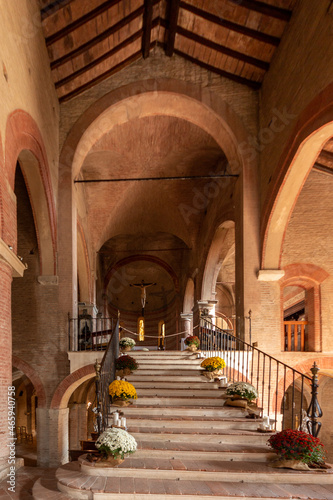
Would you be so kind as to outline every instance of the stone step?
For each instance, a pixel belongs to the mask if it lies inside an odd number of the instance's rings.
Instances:
[[[173,420],[165,419],[153,420],[133,418],[129,417],[127,421],[128,432],[132,432],[132,428],[137,427],[148,429],[164,428],[171,429],[177,428],[183,430],[183,432],[193,432],[194,430],[198,432],[210,430],[223,429],[237,429],[242,430],[247,429],[256,431],[259,425],[258,420],[236,419],[222,420],[203,419],[203,420],[196,419],[195,421],[191,420]]]
[[[199,398],[204,397],[204,398],[208,397],[219,398],[223,393],[217,389],[211,388],[210,384],[207,388],[194,389],[190,388],[186,389],[182,388],[173,388],[173,389],[157,387],[155,388],[142,388],[135,385],[138,397],[142,398],[147,396],[168,397],[192,397]]]
[[[157,378],[156,376],[154,380],[135,380],[135,387],[136,389],[140,388],[145,389],[143,388],[152,389],[156,388],[163,389],[175,389],[173,390],[182,389],[217,389],[221,390],[217,382],[209,382],[209,380],[201,376],[198,382],[185,382],[182,380],[171,382],[163,379],[163,377],[158,377],[162,380],[156,380]],[[126,377],[129,382],[134,382],[132,375],[128,375],[130,376]]]
[[[51,479],[39,478],[34,484],[32,490],[34,500],[71,500],[74,498],[58,490],[57,485],[57,479]],[[79,489],[76,494],[79,495]],[[80,498],[77,495],[76,498]],[[23,498],[28,498],[27,496]]]
[[[196,353],[191,352],[186,350],[182,351],[152,351],[154,350],[149,351],[137,350],[136,349],[128,352],[132,353],[130,355],[136,358],[139,357],[145,358],[143,357],[151,358],[166,359],[171,358],[169,359],[180,358],[184,358],[192,356],[196,356]]]
[[[218,389],[220,392],[219,384],[214,382],[211,383],[206,379],[202,381],[194,382],[184,382],[183,380],[175,381],[166,381],[161,377],[159,377],[163,380],[157,380],[151,381],[143,380],[145,381],[137,380],[135,381],[135,389],[144,388],[152,389],[156,388],[161,389],[172,389],[176,390],[180,388],[183,389]],[[134,383],[132,376],[126,378],[132,383]],[[202,376],[201,379],[205,379]]]
[[[238,417],[243,415],[247,415],[247,411],[234,407],[197,407],[193,406],[192,408],[179,406],[162,406],[155,408],[156,407],[136,403],[136,404],[124,408],[120,408],[124,413],[126,417],[133,415],[139,415],[148,417],[153,416],[168,416],[181,418],[184,417],[192,417],[201,418],[208,417],[229,418]],[[115,407],[111,407],[113,411],[117,409]]]
[[[192,357],[190,358],[186,357],[172,358],[161,358],[163,359],[150,357],[149,359],[144,357],[141,358],[133,356],[139,364],[140,368],[143,366],[151,366],[157,369],[161,366],[171,366],[175,365],[186,366],[194,365],[195,366],[199,366],[203,360],[196,357]]]
[[[156,432],[153,434],[139,430],[131,433],[138,442],[151,441],[152,437],[156,441],[165,441],[183,443],[189,442],[190,443],[194,440],[198,443],[209,443],[224,444],[228,443],[237,444],[242,444],[245,442],[249,445],[265,445],[270,435],[270,433],[261,434],[254,431],[248,431],[244,430],[236,431],[230,430],[224,433],[222,431],[214,433],[197,433],[195,434],[183,433],[176,430],[175,428],[173,433],[171,428],[167,433],[164,429],[160,429],[160,432]]]
[[[203,371],[203,367],[202,369],[199,363],[191,362],[186,363],[184,362],[170,363],[172,362],[164,363],[159,362],[155,366],[151,363],[145,363],[139,362],[139,367],[137,371],[141,372],[145,371],[150,371],[151,374],[155,372],[159,374],[166,372],[176,371],[181,373],[189,371]]]
[[[208,397],[206,398],[202,397],[193,399],[193,397],[160,397],[152,396],[150,397],[146,396],[141,398],[137,401],[141,405],[147,405],[170,406],[193,406],[195,405],[201,407],[214,406],[219,407],[224,405],[225,399],[218,396],[215,398]]]
[[[239,483],[243,482],[273,484],[285,483],[294,484],[322,484],[333,485],[333,472],[321,471],[309,471],[305,474],[291,469],[280,469],[270,468],[268,462],[217,461],[212,460],[208,462],[194,457],[190,460],[179,460],[173,459],[169,460],[148,458],[144,459],[132,458],[135,456],[126,458],[124,462],[116,467],[103,469],[103,476],[114,479],[123,477],[130,478],[164,479],[177,481],[186,480],[195,482],[200,481],[230,482]],[[84,455],[78,459],[81,464],[81,473],[72,470],[62,473],[62,468],[57,469],[56,476],[59,481],[63,486],[73,484],[73,479],[87,481],[87,476],[97,477],[101,469],[96,468],[94,464],[84,461]]]
[[[276,457],[274,453],[268,451],[267,446],[262,446],[262,452],[256,452],[254,451],[244,452],[240,446],[238,451],[205,451],[201,450],[198,454],[200,456],[200,460],[237,461],[266,462]],[[162,459],[160,458],[171,460],[173,459],[177,460],[193,460],[194,455],[193,450],[172,450],[161,448],[162,449],[140,448],[135,453],[135,457],[140,459],[147,458]],[[145,442],[140,444],[146,446]]]
[[[195,382],[193,383],[199,382],[206,381],[210,383],[207,379],[198,372],[186,372],[174,371],[170,372],[166,375],[162,373],[158,373],[147,370],[143,371],[138,371],[126,377],[127,380],[134,384],[136,380],[137,381],[144,381],[153,383],[162,381],[163,382],[178,382],[176,383]]]

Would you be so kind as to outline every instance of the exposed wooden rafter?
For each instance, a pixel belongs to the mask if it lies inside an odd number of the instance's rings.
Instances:
[[[118,31],[127,24],[139,16],[143,14],[144,7],[142,6],[137,9],[117,23],[109,28],[98,35],[92,38],[87,42],[76,49],[69,52],[63,56],[51,62],[51,69],[54,69],[64,64],[74,58],[90,49],[97,44],[110,36]]]
[[[143,24],[142,45],[142,52],[143,58],[148,58],[149,54],[151,39],[152,22],[153,14],[153,4],[154,6],[153,0],[144,0]]]
[[[182,28],[178,26],[177,31],[180,35],[192,40],[195,42],[207,47],[211,48],[216,51],[222,53],[226,55],[242,61],[267,71],[269,68],[269,63],[228,48],[198,35]]]
[[[179,12],[180,0],[170,0],[169,7],[167,17],[167,23],[166,21],[167,28],[165,46],[165,52],[167,56],[171,57],[174,51],[175,37],[177,29],[178,19]]]
[[[46,44],[47,46],[51,45],[62,38],[68,35],[75,30],[86,23],[96,18],[97,16],[102,14],[113,6],[121,2],[121,0],[108,0],[99,6],[75,21],[69,24],[64,28],[58,31],[52,35],[46,38]]]
[[[95,59],[90,63],[86,65],[80,69],[72,73],[66,77],[60,80],[55,83],[55,87],[59,88],[73,80],[79,76],[85,73],[115,54],[115,53],[129,45],[142,36],[143,29],[140,29],[135,33],[116,46],[112,49],[101,56]],[[157,23],[156,22],[152,24],[154,27]]]
[[[290,20],[292,13],[290,10],[285,9],[271,5],[255,0],[230,0],[228,1],[239,6],[247,8],[247,9],[255,11],[268,16],[288,22]]]
[[[51,2],[47,5],[41,9],[41,16],[42,20],[48,17],[54,13],[61,9],[71,2],[73,0],[56,0],[52,2]]]
[[[210,71],[219,75],[230,79],[239,83],[244,84],[256,90],[260,89],[261,83],[259,82],[253,81],[237,75],[218,68],[210,65],[185,53],[175,48],[174,53],[179,55],[193,63],[198,65]]]
[[[67,101],[73,98],[92,87],[119,71],[128,65],[139,59],[142,55],[141,50],[136,52],[122,62],[111,68],[107,71],[101,74],[97,77],[91,80],[87,83],[66,94],[59,98],[60,103]],[[152,42],[151,49],[155,44],[157,42]]]
[[[222,27],[249,37],[268,44],[275,46],[279,45],[280,40],[279,38],[244,26],[221,18],[209,12],[205,11],[183,1],[180,1],[180,8],[184,9],[192,13],[197,16],[202,18],[210,22],[217,24]]]
[[[322,173],[327,173],[325,174],[333,175],[333,169],[324,165],[321,164],[317,162],[313,164],[313,169]]]

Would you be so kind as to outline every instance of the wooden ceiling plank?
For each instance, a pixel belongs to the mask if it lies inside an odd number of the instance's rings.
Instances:
[[[167,36],[165,48],[165,52],[167,56],[171,57],[174,51],[175,39],[178,21],[179,9],[180,4],[180,0],[170,0],[169,7],[167,17],[167,27],[166,36]]]
[[[64,95],[59,98],[60,103],[65,102],[75,97],[104,80],[115,73],[119,71],[128,65],[141,58],[142,56],[141,49],[136,52],[120,63],[115,66],[87,83]],[[152,46],[156,45],[153,41]]]
[[[144,0],[143,24],[142,45],[142,55],[145,60],[149,55],[151,39],[152,20],[153,16],[153,0]]]
[[[317,162],[315,164],[314,162],[313,168],[314,170],[325,173],[332,175],[333,175],[333,169],[324,165],[321,164]]]
[[[120,3],[123,0],[107,0],[107,1],[83,16],[73,22],[69,24],[64,28],[58,31],[52,35],[46,38],[46,45],[48,46],[59,40],[83,25],[101,15],[112,7]]]
[[[73,58],[85,52],[98,43],[107,38],[119,30],[124,26],[134,19],[142,15],[143,11],[143,5],[117,23],[98,35],[76,49],[70,52],[56,60],[51,62],[51,70],[63,64]]]
[[[192,57],[180,50],[176,49],[175,48],[174,53],[188,60],[194,64],[198,65],[211,72],[219,74],[219,75],[248,86],[253,89],[258,90],[262,83],[249,80],[227,72],[221,69],[211,66],[208,64]]]
[[[216,51],[221,52],[235,59],[240,60],[247,63],[260,68],[266,71],[269,69],[269,63],[250,56],[244,54],[216,43],[203,37],[182,28],[178,26],[177,33],[198,43],[206,47],[208,47]]]
[[[61,9],[72,1],[73,0],[56,0],[52,2],[51,2],[43,8],[41,10],[41,18],[42,20],[48,17],[56,12]]]
[[[278,7],[262,2],[255,0],[241,0],[241,2],[238,0],[228,0],[229,2],[238,6],[246,8],[277,19],[288,22],[291,18],[292,12],[289,10]]]
[[[328,160],[329,161],[333,161],[333,153],[331,151],[323,149],[320,153],[318,159]]]
[[[208,21],[219,25],[225,28],[236,32],[246,36],[274,46],[279,46],[280,38],[249,28],[221,18],[209,12],[200,9],[181,0],[180,3],[180,8],[191,12],[195,15],[204,19]]]
[[[55,82],[55,87],[58,88],[68,83],[76,78],[81,75],[90,70],[102,62],[115,54],[115,53],[129,45],[142,36],[142,29],[141,29],[126,39],[98,58],[76,71],[64,78]]]

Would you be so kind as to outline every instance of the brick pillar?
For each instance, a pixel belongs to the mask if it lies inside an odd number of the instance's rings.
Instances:
[[[0,471],[3,465],[8,464],[9,449],[8,445],[10,441],[10,436],[8,426],[8,413],[9,401],[8,388],[12,386],[12,343],[11,320],[11,295],[12,269],[10,265],[5,262],[0,257],[0,305],[1,309],[0,324],[0,414]]]
[[[308,322],[308,351],[321,351],[321,336],[320,313],[320,294],[319,287],[317,284],[315,287],[311,288],[306,291],[306,299],[305,310]]]
[[[69,459],[68,454],[68,424],[69,408],[53,409],[37,408],[37,460],[38,466],[52,467],[56,467],[62,464],[67,463]]]

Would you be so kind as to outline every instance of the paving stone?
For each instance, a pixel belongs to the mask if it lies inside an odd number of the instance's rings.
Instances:
[[[134,478],[134,489],[135,493],[142,494],[147,494],[150,492],[150,488],[149,486],[150,482],[148,479],[144,478]]]
[[[166,492],[164,484],[165,481],[161,479],[155,479],[155,480],[149,483],[150,493],[152,495],[158,495],[156,494],[164,495]]]
[[[134,484],[134,479],[130,477],[121,477],[120,480],[120,493],[132,493],[135,491]]]
[[[105,487],[105,492],[112,493],[119,493],[120,491],[120,478],[116,477],[111,477],[107,479]]]

